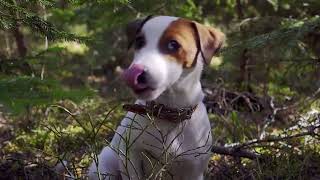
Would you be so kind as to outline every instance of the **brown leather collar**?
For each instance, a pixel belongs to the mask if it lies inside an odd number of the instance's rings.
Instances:
[[[159,104],[153,101],[149,102],[147,102],[146,105],[136,104],[127,104],[123,105],[123,109],[140,115],[150,115],[151,117],[155,117],[162,120],[166,120],[172,122],[177,123],[190,119],[194,111],[196,110],[197,106],[181,108],[173,108],[167,107],[163,104]]]

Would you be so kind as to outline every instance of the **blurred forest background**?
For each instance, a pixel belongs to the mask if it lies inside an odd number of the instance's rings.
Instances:
[[[72,174],[77,178],[84,178],[86,168],[113,134],[113,130],[125,114],[121,107],[121,103],[132,102],[133,97],[119,78],[119,74],[130,62],[124,28],[127,23],[136,18],[152,14],[177,16],[192,19],[221,29],[227,36],[226,44],[220,53],[205,70],[203,77],[203,85],[207,96],[205,100],[208,109],[215,140],[214,154],[210,163],[207,179],[320,179],[320,16],[320,0],[169,0],[135,1],[125,0],[0,0],[0,179],[53,179],[64,173],[67,176]]]

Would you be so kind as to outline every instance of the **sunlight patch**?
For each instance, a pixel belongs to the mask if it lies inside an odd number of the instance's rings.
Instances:
[[[210,67],[215,69],[219,68],[219,67],[222,63],[223,61],[221,57],[213,57],[211,63],[210,62]]]
[[[66,41],[58,43],[57,42],[57,46],[64,48],[69,52],[73,54],[82,55],[86,53],[89,49],[86,45],[78,42],[72,41]]]

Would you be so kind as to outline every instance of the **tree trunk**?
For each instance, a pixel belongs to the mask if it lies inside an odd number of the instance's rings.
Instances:
[[[241,0],[236,0],[236,5],[238,17],[239,19],[243,19],[244,15],[243,12],[243,8],[241,2]]]
[[[252,92],[252,89],[250,85],[251,78],[251,74],[249,66],[250,66],[250,58],[248,54],[248,50],[247,49],[243,50],[243,51],[239,61],[240,62],[239,67],[240,74],[239,81],[239,88],[244,90],[245,91]]]
[[[25,57],[27,53],[27,49],[25,44],[24,37],[23,33],[20,31],[20,27],[18,24],[13,28],[12,32],[15,38],[16,43],[18,52],[20,57]]]
[[[24,36],[20,29],[20,26],[17,22],[16,25],[12,30],[13,35],[15,39],[18,52],[19,56],[23,62],[19,63],[20,64],[19,66],[22,73],[29,75],[33,74],[31,73],[33,72],[31,66],[22,58],[26,57],[27,53],[27,48],[24,40]]]

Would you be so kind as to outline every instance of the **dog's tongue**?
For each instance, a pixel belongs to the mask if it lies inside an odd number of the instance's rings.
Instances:
[[[138,82],[138,78],[144,71],[144,67],[143,65],[135,64],[129,68],[124,71],[122,75],[123,79],[125,80],[126,84],[134,90],[140,90],[145,88],[148,86],[144,83],[140,83]]]

